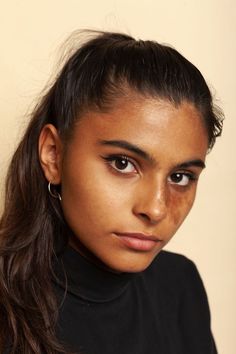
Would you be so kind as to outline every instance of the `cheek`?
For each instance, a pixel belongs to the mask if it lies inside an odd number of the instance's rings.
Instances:
[[[171,195],[169,203],[170,207],[170,213],[172,220],[173,224],[176,228],[177,229],[182,223],[190,211],[193,205],[195,199],[196,189],[194,188],[193,190],[188,193],[183,193],[183,195],[180,195],[175,193]]]
[[[62,203],[64,214],[68,223],[72,223],[79,227],[86,224],[99,228],[105,223],[109,223],[111,220],[116,218],[118,212],[122,210],[121,206],[124,204],[124,194],[121,193],[121,187],[119,183],[114,183],[114,180],[107,178],[107,173],[105,169],[93,168],[90,166],[80,164],[80,169],[67,168],[62,180]]]

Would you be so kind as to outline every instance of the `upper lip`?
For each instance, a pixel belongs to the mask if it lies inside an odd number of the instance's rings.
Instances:
[[[154,242],[163,241],[160,238],[155,235],[143,233],[137,232],[122,232],[120,233],[115,233],[119,236],[124,236],[133,238],[137,238],[143,240],[147,240],[156,241]]]

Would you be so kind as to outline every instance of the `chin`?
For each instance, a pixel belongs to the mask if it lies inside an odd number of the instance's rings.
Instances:
[[[114,259],[110,262],[106,262],[107,268],[108,266],[111,271],[118,273],[138,273],[143,271],[148,268],[156,256],[151,258],[148,257],[148,259],[142,255],[136,255],[136,257],[130,257],[130,259],[126,260],[122,260],[118,261],[117,258],[115,262],[114,263]]]

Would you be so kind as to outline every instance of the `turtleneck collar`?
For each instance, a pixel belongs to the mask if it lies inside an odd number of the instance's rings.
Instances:
[[[121,295],[127,288],[130,282],[136,275],[136,273],[114,273],[102,268],[88,260],[81,255],[71,247],[69,245],[63,254],[55,263],[55,273],[58,278],[56,282],[70,293],[88,302],[107,302],[113,300]]]

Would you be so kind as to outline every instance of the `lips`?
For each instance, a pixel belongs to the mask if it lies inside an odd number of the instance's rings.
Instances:
[[[115,235],[118,237],[122,244],[131,249],[139,251],[150,251],[156,247],[159,242],[163,241],[156,236],[140,233],[116,233]]]

